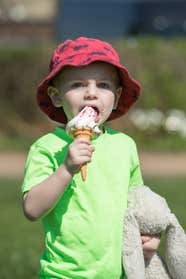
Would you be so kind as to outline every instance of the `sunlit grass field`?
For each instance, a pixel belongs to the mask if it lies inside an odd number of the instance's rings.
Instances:
[[[39,266],[39,258],[42,252],[43,245],[43,237],[41,227],[39,222],[28,222],[23,215],[21,206],[20,189],[21,180],[0,179],[0,185],[1,190],[0,201],[1,222],[0,231],[0,278],[4,279],[8,279],[12,278],[17,279],[36,279]],[[172,211],[176,214],[180,222],[186,231],[186,177],[184,178],[145,178],[145,184],[150,186],[152,189],[166,198]],[[163,243],[161,246],[161,251],[163,251]]]

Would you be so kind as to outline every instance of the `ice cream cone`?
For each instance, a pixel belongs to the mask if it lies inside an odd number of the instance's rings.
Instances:
[[[91,128],[87,127],[88,128],[78,128],[73,131],[73,134],[74,138],[88,138],[86,139],[90,140],[92,135],[93,135],[93,130]],[[83,164],[81,167],[81,176],[83,181],[87,180],[86,179],[87,164]]]

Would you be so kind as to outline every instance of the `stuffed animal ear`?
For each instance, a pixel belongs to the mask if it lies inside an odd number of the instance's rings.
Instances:
[[[174,214],[170,214],[170,223],[166,231],[166,240],[165,257],[169,272],[173,279],[185,279],[186,277],[186,235],[183,229],[179,223],[175,215]]]
[[[145,279],[145,267],[144,258],[143,254],[141,237],[139,227],[135,217],[132,211],[129,207],[126,211],[124,224],[123,233],[123,239],[124,237],[123,246],[123,265],[126,275],[127,279]]]

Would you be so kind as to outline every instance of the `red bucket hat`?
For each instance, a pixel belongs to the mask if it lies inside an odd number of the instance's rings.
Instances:
[[[121,85],[123,88],[122,93],[118,102],[118,105],[116,109],[112,111],[111,115],[109,116],[108,121],[115,119],[124,115],[135,102],[138,98],[141,92],[139,83],[130,77],[128,70],[123,66],[120,63],[118,55],[111,45],[109,43],[101,41],[97,39],[88,38],[84,37],[80,37],[75,40],[67,40],[56,48],[52,56],[49,73],[45,79],[40,83],[37,89],[37,101],[39,106],[41,110],[49,116],[53,120],[65,124],[67,123],[67,119],[62,107],[58,108],[54,107],[52,103],[50,98],[47,93],[48,87],[51,85],[54,78],[61,70],[65,66],[84,66],[96,61],[101,61],[109,63],[117,67],[120,77]]]

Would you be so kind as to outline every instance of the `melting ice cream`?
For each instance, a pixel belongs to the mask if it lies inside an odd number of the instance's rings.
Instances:
[[[95,109],[91,107],[87,106],[80,111],[80,113],[67,123],[66,128],[66,130],[69,134],[73,134],[74,131],[79,128],[88,128],[92,129],[92,132],[98,134],[102,133],[101,132],[96,122],[95,122],[97,115],[97,113]]]

